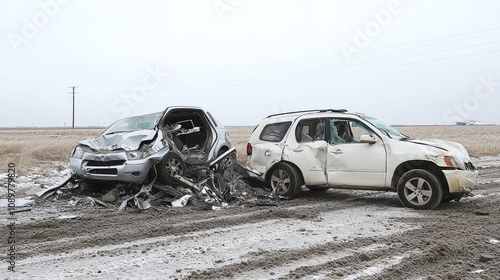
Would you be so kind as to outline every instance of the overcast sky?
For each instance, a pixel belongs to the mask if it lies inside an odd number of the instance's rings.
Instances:
[[[75,126],[91,126],[106,125],[123,117],[159,111],[174,105],[197,105],[206,108],[226,125],[255,125],[268,114],[287,111],[322,108],[344,108],[350,111],[363,112],[391,124],[452,124],[460,119],[500,123],[500,0],[486,0],[353,1],[319,0],[199,0],[155,1],[51,0],[29,1],[0,0],[0,94],[2,98],[0,114],[0,127],[27,126],[72,126],[72,100],[69,86],[77,86]]]

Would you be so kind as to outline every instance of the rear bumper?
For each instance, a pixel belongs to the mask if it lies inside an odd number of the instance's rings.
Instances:
[[[261,181],[265,181],[264,174],[255,170],[253,170],[247,166],[244,166],[244,167],[247,172],[249,177],[252,178],[257,179]]]
[[[477,183],[478,171],[462,170],[442,170],[445,176],[448,184],[450,193],[467,193],[472,191],[475,187]]]

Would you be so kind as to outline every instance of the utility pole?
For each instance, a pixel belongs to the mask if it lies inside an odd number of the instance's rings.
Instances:
[[[75,114],[75,88],[78,86],[71,86],[68,88],[72,88],[72,93],[71,92],[68,94],[72,94],[73,104],[72,109],[72,128],[74,128],[75,124],[74,126]]]

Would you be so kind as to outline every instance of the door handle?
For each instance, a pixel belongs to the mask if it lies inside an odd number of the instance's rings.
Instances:
[[[296,148],[292,150],[295,152],[301,152],[304,150],[301,148]]]
[[[331,153],[339,155],[339,154],[343,154],[343,151],[339,149],[335,150],[337,151],[331,151]]]

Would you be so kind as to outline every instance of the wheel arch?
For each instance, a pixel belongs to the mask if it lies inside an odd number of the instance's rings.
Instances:
[[[416,169],[421,169],[426,170],[435,175],[441,184],[443,191],[444,196],[449,194],[449,188],[448,183],[444,174],[442,171],[434,162],[422,160],[412,160],[400,164],[395,170],[391,182],[391,189],[396,192],[399,179],[403,176],[403,174],[411,170]]]
[[[221,155],[222,154],[230,149],[227,145],[223,144],[218,150],[217,152],[217,156]]]
[[[270,176],[272,175],[272,172],[277,164],[283,163],[287,163],[288,164],[295,169],[298,173],[302,182],[304,182],[304,178],[302,172],[298,166],[292,162],[290,161],[282,160],[275,163],[269,168],[267,170],[264,178],[266,183],[270,180]]]

